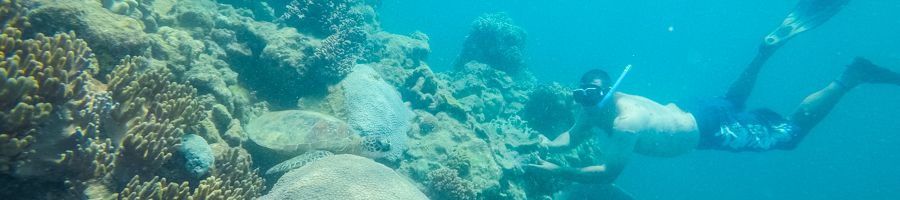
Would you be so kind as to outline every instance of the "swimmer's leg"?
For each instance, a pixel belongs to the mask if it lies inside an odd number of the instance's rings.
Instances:
[[[810,30],[824,23],[841,10],[848,0],[801,0],[798,4],[784,20],[783,23],[765,37],[759,47],[757,55],[740,76],[731,86],[725,98],[739,108],[743,108],[744,104],[749,97],[754,87],[759,72],[764,64],[772,54],[789,40],[803,32]]]
[[[746,101],[752,92],[759,73],[763,65],[777,48],[777,46],[772,46],[765,44],[761,44],[758,53],[754,59],[745,69],[740,76],[730,87],[724,98],[730,102],[735,106],[739,108],[743,108]]]
[[[790,118],[793,123],[800,128],[801,132],[799,136],[800,138],[823,119],[849,90],[860,84],[866,83],[873,84],[889,84],[900,85],[900,74],[875,65],[863,58],[856,58],[852,64],[848,65],[846,69],[840,77],[832,82],[824,88],[812,94],[805,98]]]

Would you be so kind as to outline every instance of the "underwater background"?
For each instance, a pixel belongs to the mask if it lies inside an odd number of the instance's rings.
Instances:
[[[600,67],[615,77],[626,64],[634,66],[619,91],[644,96],[664,104],[720,96],[753,58],[763,37],[774,29],[797,4],[796,0],[723,1],[707,0],[627,1],[393,0],[0,0],[0,68],[0,199],[554,199],[575,184],[562,178],[526,172],[521,165],[535,162],[539,157],[566,167],[596,163],[600,153],[592,140],[569,151],[554,153],[521,151],[517,146],[536,142],[539,134],[552,138],[569,128],[581,110],[570,94],[583,72]],[[668,159],[635,154],[614,184],[637,199],[900,199],[900,108],[900,87],[889,85],[861,85],[845,95],[841,102],[793,151],[737,152],[699,150]],[[793,38],[766,62],[748,108],[769,108],[786,115],[806,96],[833,81],[856,56],[864,57],[881,66],[900,72],[900,3],[889,0],[852,1],[824,25]],[[596,191],[587,199],[604,199],[611,191]]]
[[[636,66],[622,84],[622,91],[642,95],[660,102],[672,102],[723,94],[753,57],[762,38],[778,25],[797,2],[776,0],[747,1],[683,0],[659,1],[589,1],[585,0],[563,1],[386,1],[381,13],[384,29],[400,32],[419,30],[430,34],[433,51],[429,61],[437,69],[451,63],[459,47],[456,42],[465,36],[466,19],[472,19],[485,12],[506,12],[528,32],[526,57],[529,67],[541,81],[555,81],[575,85],[582,72],[595,68],[605,69],[615,76],[626,63]],[[833,111],[795,150],[752,153],[697,151],[674,158],[635,157],[616,182],[639,199],[894,199],[900,197],[900,175],[892,166],[900,163],[900,122],[900,92],[893,86],[867,85],[850,92]],[[747,104],[751,108],[769,107],[783,114],[790,113],[806,95],[823,87],[832,80],[857,56],[867,57],[882,65],[895,70],[900,62],[900,12],[900,3],[886,0],[852,1],[833,18],[817,29],[806,32],[789,42],[770,59],[761,73],[757,88]]]

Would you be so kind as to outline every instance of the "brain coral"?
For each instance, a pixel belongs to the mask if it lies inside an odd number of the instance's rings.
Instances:
[[[399,158],[405,148],[405,144],[407,139],[407,133],[413,113],[409,108],[402,100],[398,91],[380,78],[377,72],[367,65],[357,65],[353,72],[341,83],[344,90],[345,105],[347,112],[347,122],[363,136],[382,136],[384,140],[390,142],[391,149],[386,157],[390,159]]]
[[[378,163],[366,158],[352,155],[343,154],[330,156],[311,163],[303,167],[290,171],[280,178],[269,193],[258,199],[263,200],[275,199],[279,200],[300,199],[315,200],[320,199],[324,200],[339,199],[349,200],[364,199],[399,199],[410,200],[429,199],[405,178],[384,165]]]

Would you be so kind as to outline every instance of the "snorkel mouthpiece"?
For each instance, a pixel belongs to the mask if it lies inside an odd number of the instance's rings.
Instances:
[[[598,108],[603,108],[603,107],[606,103],[607,102],[611,100],[613,95],[616,91],[622,81],[631,69],[632,65],[628,64],[625,68],[616,81],[603,98],[597,105]]]

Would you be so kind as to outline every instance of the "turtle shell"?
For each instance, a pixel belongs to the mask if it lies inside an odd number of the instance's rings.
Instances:
[[[330,151],[334,153],[357,153],[361,144],[361,137],[354,131],[349,126],[346,122],[331,116],[317,112],[296,110],[286,110],[266,113],[253,120],[246,126],[245,130],[250,140],[260,146],[288,156],[294,156],[315,150],[323,150]]]

